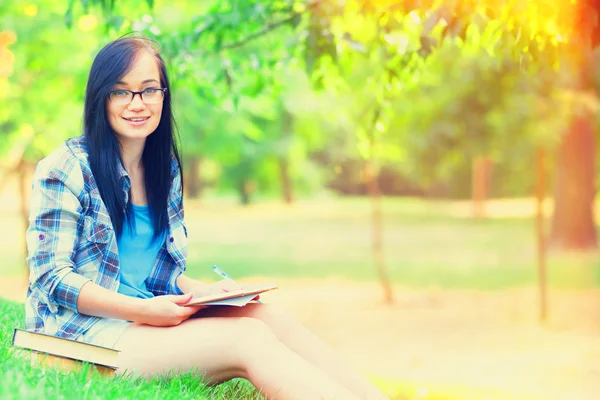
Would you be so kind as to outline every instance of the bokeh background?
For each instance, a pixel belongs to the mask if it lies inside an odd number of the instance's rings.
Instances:
[[[241,281],[277,280],[281,289],[263,297],[286,308],[363,372],[392,391],[416,398],[597,398],[600,394],[600,291],[600,272],[596,228],[600,71],[598,1],[440,0],[167,0],[1,0],[0,15],[0,296],[22,302],[26,288],[25,240],[31,179],[36,163],[70,137],[81,135],[85,83],[93,58],[105,43],[134,30],[158,41],[167,60],[184,163],[186,222],[190,239],[188,273],[193,277],[214,282],[210,267],[216,264]]]

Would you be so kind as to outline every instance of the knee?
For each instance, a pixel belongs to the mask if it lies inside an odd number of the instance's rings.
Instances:
[[[280,340],[284,339],[284,338],[295,334],[300,330],[302,330],[302,326],[300,322],[295,319],[284,309],[275,305],[261,304],[257,304],[255,308],[252,311],[251,317],[260,320],[270,327]]]
[[[243,335],[243,337],[247,338],[251,340],[268,341],[276,338],[275,334],[269,326],[262,320],[250,317],[240,317],[237,321],[237,329],[239,333]]]

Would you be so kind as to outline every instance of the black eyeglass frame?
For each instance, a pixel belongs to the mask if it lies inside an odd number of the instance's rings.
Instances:
[[[131,93],[131,97],[128,103],[123,103],[123,105],[128,104],[132,102],[135,96],[139,94],[142,101],[147,104],[157,104],[161,102],[155,103],[146,103],[144,100],[143,95],[144,91],[149,90],[158,90],[163,92],[163,96],[162,99],[163,101],[166,95],[167,88],[147,88],[149,89],[145,89],[142,91],[134,91],[123,89],[113,90],[108,92],[108,97],[111,102],[113,102],[112,98],[111,97],[112,93],[117,92],[127,92]]]

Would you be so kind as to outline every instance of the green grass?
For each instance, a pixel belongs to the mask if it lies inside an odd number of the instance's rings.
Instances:
[[[263,276],[277,278],[339,278],[360,282],[378,280],[371,262],[369,204],[365,199],[322,199],[318,201],[306,201],[290,206],[274,203],[265,203],[242,208],[234,204],[215,201],[187,201],[186,218],[190,238],[188,272],[192,276],[213,280],[209,267],[217,263],[235,277]],[[536,284],[535,234],[532,218],[514,216],[477,221],[456,215],[455,203],[433,202],[410,199],[386,199],[384,203],[385,255],[392,280],[401,286],[482,289],[495,289]],[[213,388],[206,388],[194,374],[157,379],[150,382],[127,379],[108,380],[97,375],[89,379],[85,373],[62,374],[53,370],[39,370],[12,356],[9,345],[13,327],[23,326],[23,306],[0,299],[0,399],[69,398],[76,392],[78,398],[195,399],[256,399],[258,394],[247,381],[238,379]],[[552,286],[563,288],[587,288],[600,286],[600,262],[597,254],[549,254],[549,279]],[[17,235],[19,221],[14,213],[7,212],[0,215],[7,236],[0,243],[0,276],[23,274],[21,235]],[[423,399],[471,399],[484,397],[468,394],[462,389],[443,388],[437,391],[427,388],[417,387],[409,382],[387,382],[384,386],[394,400]]]
[[[102,376],[85,368],[78,372],[65,373],[51,368],[42,369],[33,366],[15,355],[10,346],[14,328],[23,328],[24,308],[23,304],[0,299],[0,373],[0,400],[53,399],[69,399],[76,398],[81,400],[92,399],[171,399],[175,400],[186,399],[253,400],[265,399],[249,382],[243,379],[235,379],[213,387],[207,387],[201,381],[198,374],[190,373],[184,375],[164,376],[149,381],[124,377],[110,378]],[[414,398],[425,399],[421,396],[413,397],[414,385],[402,387],[395,383],[379,383],[387,388],[392,400],[410,400]],[[434,393],[426,398],[430,400],[453,399],[458,397],[439,396]]]
[[[0,398],[4,400],[13,399],[125,399],[239,399],[246,400],[263,398],[246,380],[238,379],[210,388],[203,385],[197,375],[189,374],[172,377],[164,377],[150,381],[130,379],[122,377],[113,379],[94,374],[90,378],[86,369],[80,372],[66,374],[54,369],[41,369],[33,367],[23,360],[14,356],[10,348],[10,342],[12,338],[13,328],[23,326],[24,313],[23,304],[0,300],[0,372]]]
[[[94,399],[174,399],[258,400],[263,398],[246,380],[236,379],[211,388],[203,385],[197,375],[191,373],[177,376],[165,376],[148,381],[123,377],[115,378],[104,377],[95,373],[89,374],[89,370],[85,368],[78,372],[66,373],[50,368],[42,369],[30,365],[25,361],[15,356],[10,346],[14,327],[23,327],[24,308],[21,304],[0,299],[0,399],[5,400],[73,399],[83,400]],[[389,396],[391,400],[440,400],[477,399],[486,398],[500,400],[514,399],[511,393],[502,394],[496,391],[475,391],[476,388],[444,386],[440,387],[430,387],[406,381],[400,382],[391,382],[374,379],[374,383],[381,387]]]
[[[195,278],[215,280],[209,267],[216,263],[235,277],[262,276],[276,278],[338,278],[361,282],[378,280],[371,256],[370,204],[366,198],[326,199],[302,201],[290,206],[275,202],[262,203],[243,208],[234,203],[217,199],[186,202],[186,218],[189,235],[188,273]],[[384,249],[386,262],[392,281],[399,285],[418,288],[497,289],[535,284],[537,277],[534,219],[519,212],[477,221],[464,216],[469,206],[462,203],[402,198],[384,200]],[[600,259],[597,254],[549,254],[549,281],[552,286],[564,288],[600,287]],[[4,262],[0,264],[0,275],[15,275],[23,272],[21,237],[13,234],[0,242],[0,253]],[[6,232],[18,232],[18,220],[14,213],[0,214]]]
[[[191,275],[200,278],[211,279],[209,266],[216,263],[236,277],[259,275],[271,277],[306,278],[339,278],[363,282],[377,280],[371,254],[370,204],[366,199],[350,198],[304,202],[288,207],[276,203],[255,205],[247,209],[220,206],[216,203],[200,204],[189,201],[187,218],[190,232],[190,242],[188,270]],[[451,202],[435,202],[416,199],[384,199],[384,252],[391,279],[396,284],[418,288],[430,287],[449,288],[495,289],[535,284],[537,277],[535,235],[533,217],[513,217],[495,218],[479,221],[456,215],[456,204]],[[551,285],[563,287],[587,287],[600,285],[600,266],[597,255],[574,255],[549,256],[549,278]]]
[[[361,282],[377,280],[371,253],[370,205],[366,199],[330,199],[310,202],[304,202],[288,207],[276,203],[255,205],[247,209],[221,206],[216,203],[187,202],[190,239],[188,272],[195,277],[211,280],[210,266],[217,263],[235,277],[258,275],[277,278],[339,278]],[[470,218],[456,215],[456,204],[452,202],[431,202],[415,199],[384,199],[384,253],[390,276],[394,283],[415,288],[496,289],[536,284],[537,275],[535,233],[533,218],[513,216],[476,221]],[[559,287],[595,287],[600,285],[600,266],[598,254],[549,255],[549,284]]]

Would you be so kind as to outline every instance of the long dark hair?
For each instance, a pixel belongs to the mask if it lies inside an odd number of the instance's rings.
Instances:
[[[94,59],[90,72],[86,89],[84,113],[84,132],[90,166],[101,196],[107,208],[117,236],[122,234],[124,220],[133,221],[132,203],[126,204],[119,172],[119,163],[123,164],[120,145],[109,123],[106,110],[107,96],[114,86],[130,70],[140,51],[147,51],[155,57],[160,73],[161,86],[166,89],[160,121],[155,131],[147,137],[142,157],[146,192],[150,214],[154,229],[154,242],[168,229],[168,215],[167,210],[168,198],[172,183],[171,168],[171,156],[175,157],[179,166],[179,175],[182,180],[182,168],[175,133],[175,123],[172,112],[171,103],[170,86],[164,61],[158,52],[156,43],[144,37],[122,37],[104,46]]]

